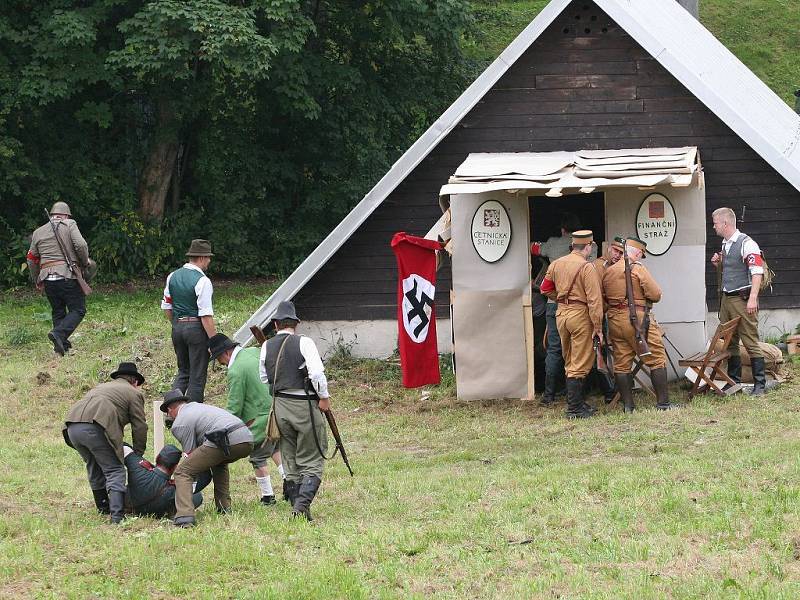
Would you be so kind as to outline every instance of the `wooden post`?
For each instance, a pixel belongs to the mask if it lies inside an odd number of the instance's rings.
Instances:
[[[164,446],[164,414],[160,409],[162,404],[162,400],[153,400],[153,432],[154,456],[153,463],[155,464],[156,457]]]

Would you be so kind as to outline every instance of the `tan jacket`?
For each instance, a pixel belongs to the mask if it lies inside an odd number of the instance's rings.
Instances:
[[[66,416],[63,432],[66,443],[71,446],[66,430],[69,423],[96,423],[104,429],[109,443],[116,452],[120,461],[124,462],[122,446],[124,429],[127,424],[131,425],[133,451],[142,456],[146,448],[148,427],[145,418],[143,393],[129,384],[125,379],[120,378],[99,385],[90,390],[83,399],[73,406]]]
[[[46,223],[33,232],[27,260],[33,281],[37,283],[52,274],[70,279],[75,277],[70,270],[64,260],[64,256],[55,237],[50,223]],[[89,257],[88,246],[80,232],[76,222],[68,218],[62,219],[54,218],[53,222],[63,243],[69,259],[80,268],[87,268]]]
[[[600,330],[603,316],[603,306],[600,279],[596,268],[578,253],[572,251],[570,254],[558,259],[550,264],[545,279],[552,281],[555,286],[555,291],[545,294],[551,299],[563,304],[573,303],[586,306],[589,317],[595,329]]]
[[[624,259],[620,259],[616,264],[607,268],[603,277],[603,294],[610,310],[616,309],[627,310],[627,301]],[[636,305],[643,307],[646,302],[655,303],[661,300],[662,292],[661,288],[644,265],[639,262],[633,262],[631,266],[631,280]],[[624,303],[626,306],[620,308]]]

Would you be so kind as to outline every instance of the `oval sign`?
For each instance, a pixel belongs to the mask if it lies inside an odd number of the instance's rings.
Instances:
[[[480,257],[485,261],[491,263],[498,262],[506,253],[511,243],[511,222],[504,205],[495,200],[488,200],[480,205],[476,211],[472,221],[471,235],[473,246]]]
[[[647,244],[647,253],[656,256],[665,254],[671,246],[675,238],[677,230],[677,221],[674,208],[667,197],[659,193],[654,193],[647,196],[639,207],[636,219],[636,226],[637,236]]]

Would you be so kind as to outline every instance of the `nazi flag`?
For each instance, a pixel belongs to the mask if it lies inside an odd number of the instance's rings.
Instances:
[[[396,257],[398,266],[398,341],[401,363],[403,386],[409,388],[440,383],[440,377],[435,318],[436,251],[442,247],[439,242],[409,235],[403,231],[394,235],[391,245]]]

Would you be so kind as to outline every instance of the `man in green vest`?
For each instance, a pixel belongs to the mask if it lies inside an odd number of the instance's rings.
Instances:
[[[209,278],[205,274],[212,258],[211,245],[207,240],[195,239],[186,254],[188,262],[168,275],[161,306],[172,325],[172,341],[177,360],[178,371],[173,381],[172,388],[182,390],[191,401],[203,402],[207,377],[208,357],[208,339],[216,334],[212,305],[213,287]]]
[[[260,348],[243,348],[223,334],[217,334],[209,340],[209,350],[211,358],[227,368],[228,396],[227,410],[245,422],[253,436],[253,449],[249,457],[261,494],[261,503],[268,506],[276,503],[270,475],[267,469],[267,459],[271,457],[283,479],[284,472],[277,444],[266,439],[266,430],[272,399],[267,385],[261,381],[259,371]]]

